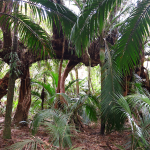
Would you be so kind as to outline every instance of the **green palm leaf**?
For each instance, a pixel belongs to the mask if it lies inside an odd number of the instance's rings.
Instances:
[[[114,4],[115,6],[117,2],[119,5],[121,2],[121,0],[98,0],[92,1],[94,0],[88,0],[86,4],[86,5],[81,13],[80,17],[77,20],[73,27],[71,34],[71,39],[75,45],[76,51],[78,55],[81,55],[82,53],[81,48],[81,44],[84,51],[88,45],[89,46],[90,43],[93,39],[94,35],[101,33],[103,29],[104,25],[105,19],[107,19],[108,14]]]
[[[122,26],[120,30],[121,34],[121,36],[118,41],[115,47],[116,53],[116,59],[117,63],[121,69],[125,72],[129,72],[130,67],[131,68],[138,63],[139,57],[140,52],[141,54],[141,50],[143,47],[144,42],[149,35],[149,29],[150,18],[149,13],[150,15],[150,5],[148,1],[143,1],[138,4],[138,6],[132,11],[131,15],[130,15]]]
[[[50,105],[52,105],[54,100],[56,96],[56,92],[54,87],[52,87],[48,82],[47,84],[33,79],[31,81],[32,84],[37,84],[44,88],[47,95],[47,101],[48,101]]]
[[[44,144],[44,142],[37,138],[33,137],[32,139],[27,139],[21,142],[18,142],[4,149],[13,150],[19,150],[26,149],[37,150],[38,149],[43,150],[44,149],[42,145]]]
[[[43,20],[47,20],[47,22],[49,25],[53,25],[54,22],[56,26],[58,27],[56,28],[60,28],[60,21],[63,31],[64,31],[66,36],[70,33],[72,27],[76,21],[77,20],[77,16],[70,10],[66,7],[60,4],[55,3],[48,0],[31,0],[29,1],[23,1],[25,6],[26,4],[28,4],[33,13],[35,17],[40,19],[41,21]],[[25,9],[26,12],[28,12],[27,8],[29,8],[26,5]]]
[[[122,117],[122,113],[115,113],[117,112],[113,110],[113,107],[116,105],[114,95],[115,93],[118,94],[122,93],[122,89],[121,85],[122,81],[121,77],[122,77],[121,73],[118,69],[115,61],[113,58],[113,53],[110,53],[113,51],[108,47],[107,43],[105,43],[106,47],[105,51],[106,53],[106,61],[104,66],[102,69],[102,78],[101,101],[101,105],[102,117],[105,118],[106,128],[107,132],[109,132],[113,129],[117,130],[121,130],[124,124],[125,120],[126,119]]]
[[[29,49],[37,50],[37,52],[42,54],[42,56],[45,51],[45,53],[49,52],[49,54],[52,54],[52,48],[49,35],[46,32],[46,31],[37,24],[30,18],[26,16],[19,13],[18,14],[12,14],[10,15],[6,14],[2,14],[5,16],[1,17],[0,23],[3,23],[4,19],[5,19],[9,20],[7,22],[9,25],[10,26],[13,24],[13,22],[15,27],[16,25],[18,26],[18,30],[20,39],[24,44],[28,46]],[[14,20],[17,20],[17,24],[15,23],[14,22]],[[15,17],[13,16],[15,15]]]

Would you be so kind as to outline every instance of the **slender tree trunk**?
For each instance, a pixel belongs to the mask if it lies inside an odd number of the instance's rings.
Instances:
[[[5,118],[5,122],[3,134],[3,138],[6,139],[11,139],[11,120],[12,108],[13,100],[14,92],[15,82],[16,76],[14,72],[15,71],[12,71],[9,78],[8,87],[7,100],[6,111]]]
[[[71,80],[74,81],[73,75],[72,72],[70,72]],[[75,95],[76,91],[74,85],[72,85],[73,87],[73,91],[72,91]]]
[[[100,49],[100,53],[101,65],[100,63],[101,71],[101,101],[103,101],[103,95],[105,91],[104,92],[105,89],[103,88],[104,82],[104,77],[105,79],[104,74],[105,71],[103,67],[104,67],[105,59],[105,49],[103,48]],[[100,134],[103,135],[104,135],[105,131],[105,115],[104,117],[103,112],[100,113],[102,113],[101,116],[101,125]]]
[[[91,60],[90,55],[88,51],[88,49],[86,50],[89,60],[88,73],[88,94],[92,93],[90,91],[90,86],[91,80],[90,76],[91,72]]]
[[[43,87],[41,94],[41,100],[42,98],[41,106],[41,110],[45,109],[44,108],[44,96],[45,94],[44,89]]]
[[[77,80],[76,83],[76,94],[79,95],[79,83],[78,78],[79,80],[78,73],[78,69],[79,68],[75,67],[76,79]]]
[[[60,93],[60,86],[61,76],[61,72],[62,68],[63,58],[60,62],[59,70],[58,83],[57,89],[57,93]]]
[[[75,62],[71,60],[70,59],[61,77],[60,82],[60,93],[65,93],[65,81],[69,73],[78,63],[79,62]],[[64,103],[68,104],[67,103],[63,97],[61,95],[60,99],[60,103],[62,104],[66,104]],[[59,102],[55,103],[55,108],[58,108],[58,103]]]
[[[41,108],[43,111],[44,107],[44,103],[45,95],[44,86],[41,93],[42,104],[41,102]],[[45,74],[44,77],[44,84],[46,82],[45,78]]]
[[[3,134],[3,138],[6,139],[10,139],[11,137],[11,121],[12,107],[14,94],[14,90],[16,77],[15,70],[17,69],[13,67],[17,65],[15,63],[17,48],[18,50],[18,34],[17,27],[15,24],[14,31],[13,46],[11,56],[10,74],[9,78],[8,87],[7,100],[6,111],[5,118],[5,122]],[[17,23],[16,21],[15,23]]]
[[[69,61],[64,71],[64,72],[61,77],[60,88],[60,93],[65,93],[65,81],[69,73],[78,63],[79,62],[75,62],[71,60],[69,60]]]
[[[103,90],[106,90],[102,88],[104,87],[103,86],[104,82],[103,84],[104,80],[104,73],[103,64],[101,67],[101,100],[103,100],[102,94],[103,96]],[[104,135],[105,131],[105,117],[102,113],[101,115],[101,127],[100,134],[103,135]]]
[[[61,75],[63,60],[64,50],[65,46],[65,36],[63,40],[64,40],[63,42],[62,53],[62,57],[60,62],[59,71],[58,82],[57,89],[56,93],[60,93],[60,86],[61,82],[60,84],[61,80]],[[55,108],[63,108],[63,106],[64,102],[67,103],[65,101],[63,102],[59,99],[62,99],[60,97],[62,96],[57,96],[57,100],[55,104]]]
[[[31,89],[30,80],[29,65],[28,67],[27,65],[26,70],[24,70],[24,75],[21,79],[21,83],[19,91],[19,98],[16,113],[15,111],[14,120],[13,118],[14,123],[18,125],[20,121],[27,121],[28,117],[28,115],[31,103]]]

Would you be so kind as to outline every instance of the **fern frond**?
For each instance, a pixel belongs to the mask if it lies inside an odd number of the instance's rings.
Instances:
[[[48,109],[49,110],[44,110],[38,113],[34,118],[34,120],[32,126],[32,133],[35,134],[39,125],[42,124],[43,121],[46,128],[51,132],[49,133],[53,135],[52,143],[58,147],[61,141],[64,145],[64,147],[66,143],[70,148],[72,144],[71,145],[70,132],[70,126],[68,124],[69,120],[71,116],[71,114],[69,113],[65,114],[58,110]],[[49,122],[46,122],[48,118]]]
[[[41,149],[39,150],[44,150],[44,146],[43,148],[44,142],[38,138],[32,137],[32,139],[27,139],[21,142],[18,142],[6,148],[6,149],[11,150],[21,150],[25,148],[26,149],[36,150]]]

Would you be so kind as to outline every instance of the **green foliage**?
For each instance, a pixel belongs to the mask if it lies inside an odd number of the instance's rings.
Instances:
[[[145,40],[146,42],[148,35],[149,37],[149,16],[150,6],[148,2],[149,1],[142,1],[138,3],[138,4],[130,14],[130,16],[126,19],[124,23],[120,29],[121,37],[117,42],[114,48],[116,52],[116,61],[118,66],[122,69],[124,73],[127,72],[129,73],[130,68],[132,67],[132,68],[138,63],[139,57],[139,53],[141,53],[142,46],[144,42]]]
[[[97,108],[100,108],[99,99],[99,97],[84,95],[80,95],[80,97],[79,99],[74,101],[69,98],[66,94],[62,93],[58,94],[61,95],[62,95],[65,100],[67,101],[68,105],[64,105],[64,110],[62,111],[54,109],[53,108],[41,111],[35,115],[32,125],[32,133],[34,134],[36,133],[38,128],[40,125],[44,125],[49,132],[52,138],[51,140],[54,145],[57,146],[67,146],[71,147],[71,142],[70,135],[71,137],[70,129],[73,129],[70,123],[69,125],[70,120],[76,116],[73,115],[76,115],[76,112],[83,114],[84,110],[84,108],[86,109],[85,112],[87,112],[87,116],[91,119],[89,120],[97,121],[97,115],[100,110],[97,113]],[[83,119],[87,119],[85,115]],[[97,107],[94,106],[96,105]]]
[[[70,86],[76,82],[80,80],[81,79],[75,79],[77,80],[70,81],[66,87],[65,86],[65,91],[67,91]]]
[[[5,64],[0,58],[0,72],[2,70]]]
[[[27,139],[21,142],[18,142],[4,149],[11,150],[18,150],[27,149],[36,150],[41,149],[39,150],[44,150],[43,146],[41,146],[45,143],[44,142],[37,138],[33,137],[31,138],[33,139]]]
[[[149,117],[150,111],[150,106],[149,93],[143,89],[138,85],[138,86],[134,92],[134,94],[124,97],[121,95],[117,95],[115,96],[116,106],[115,105],[113,109],[116,111],[116,114],[121,112],[123,118],[127,118],[131,128],[129,129],[131,130],[130,141],[124,145],[125,147],[125,149],[131,148],[132,149],[149,149],[150,145],[150,143],[148,139],[150,138],[149,134],[150,128],[150,115]]]
[[[73,27],[71,31],[71,39],[75,45],[76,51],[77,54],[80,55],[82,54],[81,48],[81,44],[84,51],[88,46],[89,46],[91,41],[93,41],[95,34],[97,35],[102,33],[104,26],[105,20],[107,20],[107,18],[110,12],[112,7],[117,4],[121,4],[121,0],[113,0],[109,1],[103,0],[95,0],[97,1],[88,0],[84,6],[85,6],[81,12],[81,13]]]
[[[113,107],[116,109],[117,113],[121,113],[120,112],[123,114],[122,117],[127,117],[131,127],[131,139],[128,146],[128,144],[126,144],[124,145],[129,147],[127,148],[136,149],[143,148],[145,149],[149,148],[150,144],[148,140],[149,136],[149,128],[150,122],[149,115],[148,116],[146,113],[142,113],[143,118],[139,118],[139,111],[136,111],[138,113],[135,113],[135,108],[136,108],[141,111],[144,109],[149,112],[147,113],[149,114],[150,111],[150,105],[146,102],[148,99],[149,98],[143,95],[137,94],[138,95],[133,95],[125,97],[124,97],[120,95],[116,96],[117,101],[116,99],[117,106]]]
[[[106,61],[103,68],[102,69],[102,79],[101,103],[101,108],[102,116],[104,116],[106,125],[106,132],[110,132],[113,130],[120,130],[122,129],[125,122],[125,118],[122,118],[122,115],[120,111],[120,113],[116,113],[112,108],[116,105],[115,100],[114,94],[121,93],[122,93],[122,86],[121,88],[122,80],[122,75],[120,70],[119,70],[115,61],[113,58],[114,57],[114,53],[112,53],[112,51],[108,46],[106,42],[105,44],[106,46],[105,51],[106,55],[105,56]]]
[[[23,6],[22,8],[23,4],[25,9],[26,15],[28,11],[32,11],[34,17],[39,19],[41,21],[45,21],[48,23],[48,27],[49,25],[53,26],[53,22],[55,23],[56,27],[60,30],[59,22],[60,23],[61,21],[61,25],[64,32],[66,36],[68,36],[72,27],[75,22],[77,18],[77,16],[70,10],[66,7],[62,5],[52,2],[48,0],[43,0],[45,1],[39,0],[32,0],[28,1],[24,1],[20,7],[22,10],[23,11],[24,11]],[[29,7],[31,9],[28,9],[28,5]],[[39,6],[40,4],[40,8]]]
[[[91,121],[97,121],[100,117],[101,108],[100,103],[100,97],[95,95],[89,95],[84,105],[86,109],[85,110],[88,116]]]
[[[47,127],[45,128],[48,129],[49,133],[51,134],[53,138],[52,139],[52,143],[56,146],[60,146],[58,147],[65,146],[63,147],[67,146],[71,147],[71,142],[70,135],[71,137],[70,131],[70,127],[68,123],[70,118],[71,114],[68,113],[66,114],[61,111],[57,110],[49,109],[48,110],[44,110],[38,113],[34,118],[34,120],[32,125],[33,129],[32,128],[32,133],[35,134],[39,125],[42,124]]]
[[[52,55],[52,48],[50,44],[50,37],[38,24],[34,23],[34,21],[32,19],[25,15],[20,14],[22,13],[13,14],[13,13],[10,15],[5,14],[2,18],[1,16],[0,23],[2,24],[6,19],[8,20],[7,22],[11,28],[12,25],[17,26],[18,26],[18,29],[20,40],[23,41],[26,46],[30,49],[36,49],[39,53],[39,48],[41,53],[41,57],[43,56],[43,52],[44,52],[46,56],[47,52]],[[17,20],[17,24],[13,22],[16,20]]]
[[[50,86],[52,85],[48,83],[45,83],[32,79],[32,83],[31,81],[32,84],[37,84],[44,88],[46,93],[46,99],[49,105],[52,105],[56,96],[56,92],[54,87]],[[32,95],[33,93],[34,95],[35,96],[39,99],[41,95],[41,94],[35,91],[32,91]]]

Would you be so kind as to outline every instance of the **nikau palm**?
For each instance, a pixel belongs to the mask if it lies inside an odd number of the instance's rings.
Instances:
[[[139,59],[142,52],[143,45],[149,36],[150,6],[149,1],[144,0],[138,3],[132,11],[129,16],[122,24],[116,25],[117,29],[111,28],[109,23],[117,23],[116,8],[119,8],[124,1],[122,0],[87,0],[86,4],[82,7],[80,7],[81,11],[79,17],[63,5],[52,2],[48,0],[32,0],[22,4],[19,8],[19,13],[14,13],[6,14],[6,12],[1,12],[2,17],[1,21],[8,18],[10,26],[16,19],[18,23],[18,30],[20,38],[20,50],[17,52],[20,57],[18,63],[20,64],[21,72],[27,69],[21,66],[28,66],[37,61],[50,58],[65,59],[69,60],[68,64],[62,76],[60,74],[60,84],[61,85],[59,92],[65,92],[64,85],[65,80],[70,70],[80,62],[82,62],[86,65],[89,65],[88,56],[85,52],[87,49],[91,59],[91,66],[100,64],[102,68],[102,89],[101,93],[102,107],[102,119],[106,116],[106,120],[102,120],[102,125],[103,126],[107,125],[108,130],[111,130],[111,127],[120,128],[119,123],[124,123],[124,119],[121,118],[121,113],[117,116],[121,119],[117,122],[114,116],[111,121],[110,117],[115,113],[112,109],[116,103],[116,94],[123,94],[122,86],[123,87],[122,78],[131,72],[129,71],[139,64]],[[0,55],[7,64],[9,62],[9,58],[4,56],[10,52],[11,43],[5,43],[7,37],[9,37],[11,42],[11,34],[9,28],[4,29],[4,24],[0,24],[4,34],[3,49],[0,53]],[[36,23],[31,18],[27,16],[28,6],[33,11],[33,15],[41,21],[45,21],[52,26],[51,27],[53,34],[52,38],[42,27]],[[26,6],[25,7],[26,16],[22,14],[23,10],[22,5]],[[24,57],[30,57],[27,61]],[[25,64],[19,63],[21,60]],[[22,76],[20,72],[18,78]],[[104,134],[104,128],[102,132]]]

